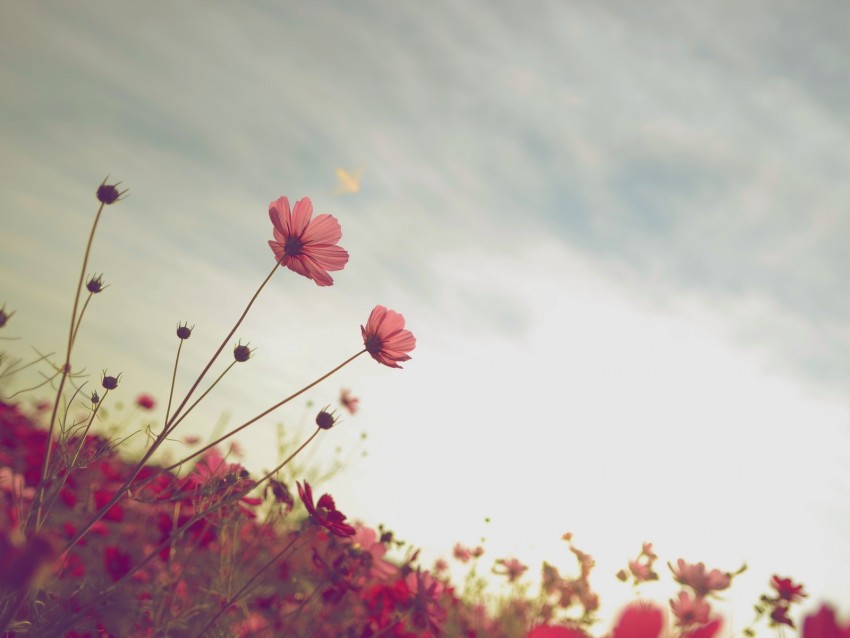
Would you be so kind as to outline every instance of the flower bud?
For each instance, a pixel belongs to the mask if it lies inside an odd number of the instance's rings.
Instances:
[[[182,325],[178,324],[178,327],[176,333],[179,339],[184,340],[188,339],[191,335],[191,333],[194,327],[189,328],[187,322]]]
[[[113,376],[106,375],[104,370],[102,381],[102,385],[105,389],[110,390],[117,389],[121,375]]]
[[[249,345],[243,345],[240,343],[238,343],[233,352],[234,357],[237,362],[246,362],[251,356],[254,351],[247,346]]]
[[[316,423],[319,428],[326,430],[330,429],[337,423],[335,412],[327,412],[327,405],[326,408],[321,410],[316,417]]]
[[[93,276],[86,282],[86,288],[93,294],[97,294],[107,287],[103,285],[102,274],[100,275]]]
[[[91,395],[91,403],[95,405],[99,403],[100,402],[100,398],[97,392],[98,391],[93,391]]]
[[[107,177],[99,187],[96,192],[97,199],[102,203],[106,205],[110,205],[120,200],[127,190],[119,191],[117,187],[120,182],[115,184],[106,184]]]

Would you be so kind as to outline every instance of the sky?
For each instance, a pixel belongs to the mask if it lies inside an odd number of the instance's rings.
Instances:
[[[385,524],[433,558],[485,539],[486,559],[515,556],[537,569],[544,558],[568,573],[574,567],[559,536],[570,530],[577,546],[597,557],[596,585],[608,605],[631,595],[613,576],[649,540],[663,560],[684,559],[731,571],[749,564],[721,609],[740,630],[773,573],[801,579],[811,594],[807,605],[850,600],[844,565],[850,564],[850,406],[849,183],[850,13],[843,2],[487,2],[418,3],[18,3],[5,5],[0,35],[0,216],[0,303],[15,311],[4,345],[17,356],[62,351],[81,257],[96,207],[93,191],[107,174],[131,190],[127,199],[104,211],[89,265],[111,285],[88,309],[74,359],[97,379],[102,370],[121,371],[123,402],[143,392],[166,398],[180,320],[196,326],[181,358],[178,389],[187,387],[273,265],[267,205],[282,195],[311,198],[317,211],[338,217],[351,259],[328,289],[286,270],[277,271],[235,337],[257,349],[251,361],[233,371],[185,425],[186,433],[208,434],[220,420],[236,426],[332,368],[362,348],[359,329],[376,303],[402,312],[418,344],[404,370],[390,370],[363,356],[310,392],[239,436],[249,469],[275,465],[278,422],[296,439],[318,407],[335,402],[343,386],[361,398],[362,410],[319,438],[308,463],[346,459],[345,469],[314,489],[332,493],[343,512],[370,525]],[[336,170],[361,175],[358,192],[339,193]],[[663,600],[674,593],[668,575],[645,595]]]

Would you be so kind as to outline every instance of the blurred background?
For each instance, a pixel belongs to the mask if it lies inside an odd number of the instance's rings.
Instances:
[[[423,550],[423,564],[450,554],[453,544],[485,545],[483,572],[494,558],[515,556],[532,567],[525,580],[536,581],[543,558],[569,573],[575,565],[560,536],[570,530],[577,546],[596,557],[595,583],[607,612],[632,594],[614,575],[651,540],[662,561],[684,559],[731,571],[750,565],[720,608],[740,631],[773,573],[802,581],[811,595],[806,606],[850,600],[850,468],[850,294],[849,214],[850,12],[844,2],[544,2],[469,2],[7,3],[0,32],[0,216],[0,303],[17,312],[4,329],[4,348],[23,359],[62,350],[86,238],[97,207],[93,192],[107,174],[131,190],[127,199],[105,210],[88,268],[111,286],[89,307],[73,360],[98,382],[102,370],[124,373],[117,397],[128,405],[143,391],[160,401],[160,412],[133,415],[141,424],[162,420],[181,321],[196,327],[184,348],[177,392],[188,387],[273,264],[268,203],[280,196],[311,197],[317,212],[337,216],[351,260],[328,289],[284,269],[276,274],[236,336],[257,352],[229,375],[180,431],[205,437],[220,423],[238,425],[362,349],[359,329],[376,303],[402,312],[419,343],[402,371],[364,357],[238,437],[253,472],[276,465],[279,424],[296,439],[324,404],[336,405],[341,387],[361,398],[360,411],[320,438],[310,457],[319,464],[342,458],[346,468],[314,490],[332,493],[343,513],[375,527],[380,522]],[[661,581],[643,592],[662,601],[674,592],[666,566]]]

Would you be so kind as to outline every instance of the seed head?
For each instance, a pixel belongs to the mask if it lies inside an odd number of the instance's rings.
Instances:
[[[117,187],[120,183],[108,184],[106,182],[107,177],[98,188],[96,192],[97,199],[102,203],[108,205],[112,204],[122,199],[123,195],[127,193],[127,188],[123,191],[119,191]]]
[[[102,279],[102,274],[100,275],[93,276],[86,282],[86,288],[93,294],[97,294],[109,286],[104,286]]]
[[[233,352],[234,357],[237,362],[244,362],[248,360],[251,356],[253,352],[253,349],[250,349],[248,345],[243,345],[240,343],[238,343]]]
[[[189,328],[187,322],[182,325],[178,324],[178,327],[176,333],[179,339],[184,340],[188,339],[191,335],[191,333],[194,328],[195,327]]]
[[[331,429],[337,422],[335,411],[331,412],[326,411],[329,406],[325,406],[317,415],[315,420],[318,427],[325,430]]]
[[[104,389],[111,390],[116,389],[118,386],[121,374],[120,373],[116,376],[107,375],[104,370],[102,381],[102,385]]]

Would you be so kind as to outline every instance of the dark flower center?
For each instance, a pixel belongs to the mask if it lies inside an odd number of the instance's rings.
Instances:
[[[296,256],[301,254],[303,247],[303,243],[299,237],[291,236],[286,239],[284,247],[284,251],[286,255],[292,256]]]
[[[376,354],[380,352],[382,348],[382,340],[376,335],[371,335],[365,339],[364,344],[367,351],[371,354]]]

